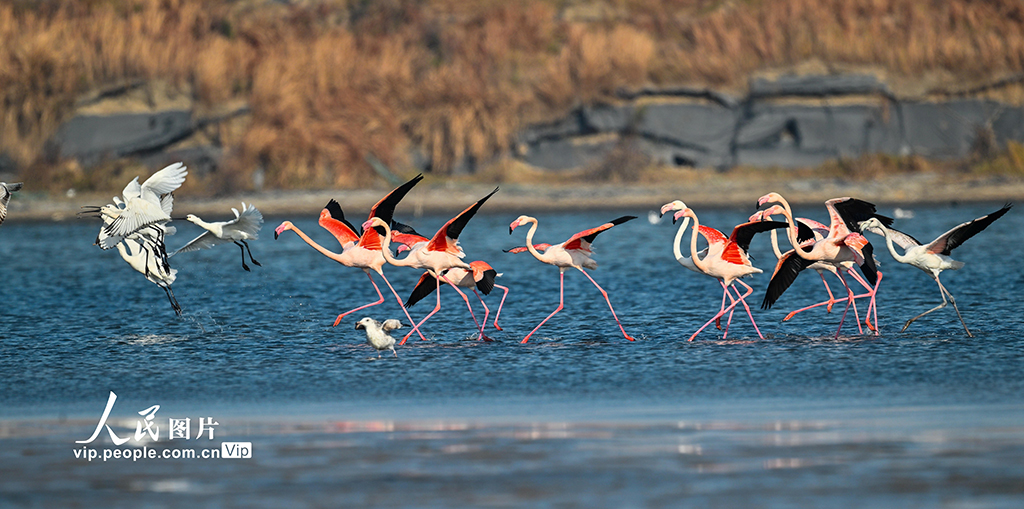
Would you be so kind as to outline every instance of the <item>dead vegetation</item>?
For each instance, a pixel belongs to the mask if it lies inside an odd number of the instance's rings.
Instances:
[[[1024,4],[1016,0],[776,0],[772,1],[630,0],[609,1],[521,0],[462,2],[451,0],[315,0],[285,4],[256,0],[14,0],[0,3],[0,150],[23,167],[41,166],[44,143],[72,112],[79,97],[97,88],[158,79],[192,95],[197,108],[213,108],[226,101],[245,101],[252,110],[244,129],[221,136],[228,158],[216,185],[243,189],[257,167],[265,174],[267,186],[289,188],[361,185],[376,177],[365,161],[369,153],[400,169],[411,147],[419,147],[435,173],[444,175],[465,157],[487,162],[508,150],[521,123],[553,118],[580,104],[612,100],[616,89],[649,85],[689,84],[742,90],[750,73],[815,60],[829,67],[862,66],[878,69],[894,80],[938,75],[931,88],[966,86],[1024,72]]]

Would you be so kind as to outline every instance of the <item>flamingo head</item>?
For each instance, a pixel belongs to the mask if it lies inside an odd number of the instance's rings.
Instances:
[[[877,234],[883,225],[878,218],[872,217],[867,220],[860,222],[859,225],[861,231],[870,230]]]
[[[400,254],[403,252],[411,249],[408,245],[404,244],[400,244],[397,248],[396,250],[396,254]]]
[[[198,221],[199,219],[196,215],[192,214],[188,214],[183,218],[186,220],[190,222],[196,223],[197,219]]]
[[[661,207],[661,216],[670,211],[675,211],[682,210],[688,207],[680,200],[674,200],[673,202],[667,203]]]
[[[514,221],[510,225],[509,230],[510,236],[517,226],[521,226],[531,221],[537,221],[533,218],[525,215],[521,215]]]
[[[777,193],[771,192],[759,198],[757,204],[757,209],[767,203],[778,203],[783,200],[781,196]]]
[[[285,221],[274,230],[274,235],[275,241],[279,236],[279,235],[285,231],[293,228],[293,224],[289,221]]]
[[[673,221],[674,222],[683,217],[692,218],[695,216],[694,212],[689,208],[685,208],[678,211],[674,214]]]
[[[384,220],[376,216],[371,218],[364,222],[361,226],[364,231],[378,226],[388,227],[390,229],[387,224]]]
[[[750,217],[748,221],[770,221],[773,215],[780,214],[784,213],[784,209],[781,205],[775,204],[763,211],[759,211]]]

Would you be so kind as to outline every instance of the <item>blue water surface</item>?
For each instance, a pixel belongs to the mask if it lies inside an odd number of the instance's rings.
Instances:
[[[536,241],[553,243],[627,213],[641,217],[600,234],[593,246],[600,268],[589,272],[607,293],[633,343],[624,339],[599,291],[578,271],[565,274],[565,307],[524,345],[518,342],[558,305],[558,270],[528,255],[502,252],[525,243],[526,227],[507,232],[517,213],[489,213],[485,208],[461,234],[468,260],[484,259],[502,274],[497,283],[510,287],[497,330],[491,328],[501,291],[488,295],[490,343],[475,340],[476,329],[461,297],[443,287],[441,310],[422,327],[429,341],[417,337],[379,358],[354,324],[361,317],[405,319],[386,285],[374,275],[386,301],[332,325],[337,314],[378,298],[364,272],[329,261],[289,231],[274,241],[273,228],[287,218],[331,251],[341,247],[312,217],[269,217],[251,251],[262,266],[242,271],[238,247],[227,245],[170,258],[179,275],[172,288],[185,314],[176,318],[161,290],[111,252],[92,246],[99,224],[85,220],[55,223],[7,221],[0,229],[0,419],[7,421],[7,468],[0,491],[27,505],[85,499],[96,504],[117,502],[119,492],[214,494],[212,505],[225,505],[233,493],[263,493],[252,503],[314,491],[322,503],[431,506],[469,505],[670,506],[687,499],[699,505],[953,505],[1015,506],[1024,490],[1020,454],[1024,449],[1024,319],[1019,302],[1024,221],[1016,209],[953,252],[967,267],[942,274],[975,338],[968,338],[951,306],[922,318],[900,333],[905,320],[941,302],[938,287],[925,273],[893,261],[880,237],[870,236],[884,276],[877,300],[880,335],[858,333],[852,310],[838,340],[834,336],[843,308],[811,310],[781,324],[788,311],[826,298],[817,273],[803,274],[770,311],[759,308],[775,262],[767,233],[754,238],[750,255],[765,273],[746,280],[755,290],[748,300],[764,338],[760,340],[744,313],[735,314],[727,340],[712,326],[690,343],[685,340],[718,310],[722,294],[718,281],[686,270],[674,261],[670,247],[677,225],[648,222],[648,210],[541,213]],[[91,432],[111,390],[122,418],[158,403],[163,414],[217,415],[226,433],[247,436],[262,448],[265,459],[239,466],[206,463],[192,475],[174,470],[178,484],[159,484],[171,466],[142,465],[142,483],[103,485],[104,479],[141,470],[139,466],[86,466],[70,457],[71,442]],[[992,203],[917,207],[913,219],[899,219],[895,226],[926,242],[959,223],[999,209]],[[752,207],[697,210],[702,223],[728,232],[755,211]],[[385,273],[404,300],[420,275],[413,268],[385,267]],[[56,465],[86,480],[54,495],[47,471]],[[443,216],[404,217],[401,205],[396,217],[428,235],[449,219]],[[186,222],[167,243],[172,250],[202,232]],[[796,215],[825,220],[823,206],[796,207]],[[433,296],[410,309],[416,320],[432,309]],[[322,464],[322,470],[288,463],[292,456]],[[345,422],[344,445],[336,445],[337,422]],[[285,486],[296,476],[309,482],[304,490]],[[47,428],[50,442],[28,429]],[[858,497],[865,489],[874,494],[870,504]],[[267,484],[251,484],[251,475],[263,476]],[[483,310],[470,292],[479,319]]]

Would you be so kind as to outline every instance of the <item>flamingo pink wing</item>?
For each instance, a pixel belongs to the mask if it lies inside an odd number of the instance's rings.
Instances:
[[[528,248],[525,246],[519,246],[504,251],[511,254],[520,253],[528,251]],[[534,244],[533,247],[539,251],[543,252],[552,246],[547,243],[541,243],[539,244]]]
[[[460,249],[457,244],[457,240],[447,236],[447,232],[449,225],[456,219],[454,218],[450,220],[440,229],[437,232],[429,242],[426,248],[431,251],[435,251],[446,252],[453,255],[458,256],[460,255]]]
[[[580,250],[590,252],[590,246],[598,234],[615,226],[636,218],[636,216],[624,216],[601,225],[597,227],[582,231],[572,236],[563,244],[563,248],[567,250]]]
[[[319,225],[328,231],[344,246],[350,243],[360,241],[359,236],[347,225],[342,221],[335,219],[328,213],[322,213],[319,221]]]
[[[358,245],[365,249],[373,251],[378,251],[382,249],[382,247],[380,235],[375,228],[368,228],[363,233],[359,240]]]
[[[485,202],[499,190],[496,187],[490,194],[479,200],[446,223],[433,237],[426,248],[431,251],[443,251],[456,256],[462,256],[461,250],[457,244],[457,239],[468,222]]]

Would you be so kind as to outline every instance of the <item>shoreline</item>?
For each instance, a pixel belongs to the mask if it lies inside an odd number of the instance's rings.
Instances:
[[[485,212],[519,212],[523,213],[613,209],[652,210],[669,201],[680,199],[695,207],[750,207],[759,196],[771,191],[779,192],[794,204],[820,203],[834,197],[853,196],[881,205],[916,205],[933,203],[1012,202],[1024,199],[1024,178],[1001,175],[960,175],[945,173],[901,174],[868,181],[858,181],[822,177],[785,179],[753,175],[731,175],[700,173],[688,178],[661,182],[580,184],[554,183],[483,183],[454,181],[419,184],[403,201],[403,206],[414,214],[458,212],[498,186],[501,190],[488,201]],[[222,216],[241,202],[253,203],[267,216],[298,215],[316,215],[330,199],[339,200],[345,210],[364,211],[376,203],[391,187],[379,186],[373,188],[308,191],[274,191],[242,193],[229,197],[201,198],[175,194],[175,207],[183,213]],[[101,205],[110,202],[110,193],[82,193],[67,197],[33,195],[22,191],[10,200],[7,222],[72,220],[83,205]]]

